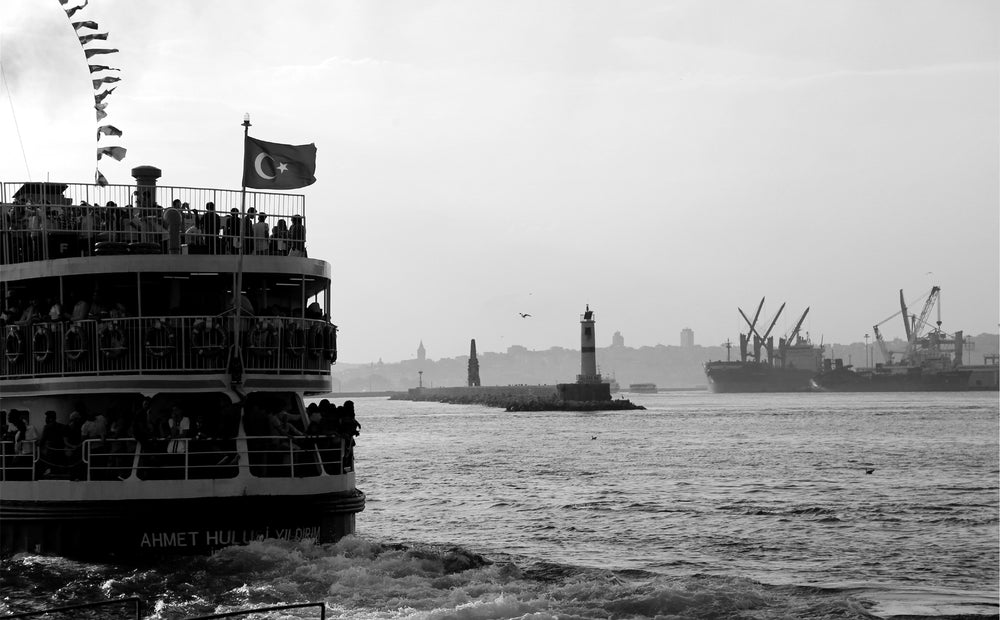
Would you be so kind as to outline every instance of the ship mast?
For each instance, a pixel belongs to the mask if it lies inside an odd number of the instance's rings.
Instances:
[[[246,186],[245,179],[241,182],[241,197],[240,218],[238,223],[239,233],[239,244],[236,278],[233,294],[233,306],[235,310],[234,318],[235,322],[235,341],[230,352],[230,358],[229,367],[231,382],[234,386],[242,383],[243,362],[242,357],[242,331],[241,327],[243,274],[244,270],[244,249],[245,241],[244,237],[246,210]],[[245,113],[242,124],[244,128],[244,149],[247,142],[249,127],[251,126],[249,113]]]

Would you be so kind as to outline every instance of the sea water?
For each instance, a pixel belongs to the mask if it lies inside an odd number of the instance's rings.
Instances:
[[[996,393],[914,394],[712,394],[694,391],[627,396],[645,411],[508,413],[493,408],[354,398],[362,431],[356,451],[358,485],[368,495],[367,509],[357,517],[357,535],[332,545],[270,540],[224,550],[211,557],[172,560],[151,568],[82,563],[23,554],[0,562],[0,613],[109,597],[137,596],[149,602],[148,618],[179,618],[256,606],[323,600],[333,618],[745,618],[996,617],[1000,608],[1000,504],[1000,404]],[[271,614],[272,618],[317,617],[288,611]]]

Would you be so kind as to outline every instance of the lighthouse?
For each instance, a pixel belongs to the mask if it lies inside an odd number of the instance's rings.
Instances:
[[[587,304],[585,312],[580,316],[581,350],[581,373],[577,375],[575,383],[563,383],[557,384],[557,393],[562,401],[602,402],[611,400],[610,384],[603,382],[601,376],[597,371],[595,323],[594,313]]]
[[[596,350],[596,341],[594,312],[590,310],[588,304],[584,313],[581,317],[580,323],[581,329],[581,372],[577,379],[577,383],[601,383],[601,376],[597,373]]]

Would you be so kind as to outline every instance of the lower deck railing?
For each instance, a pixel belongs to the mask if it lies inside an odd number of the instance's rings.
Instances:
[[[277,436],[252,436],[228,439],[152,439],[141,441],[134,439],[87,439],[78,446],[47,446],[33,440],[0,442],[0,481],[69,480],[92,481],[122,481],[134,478],[141,480],[186,480],[235,478],[243,474],[264,478],[295,478],[342,474],[353,470],[353,453],[349,446],[351,441],[335,435],[293,437]]]

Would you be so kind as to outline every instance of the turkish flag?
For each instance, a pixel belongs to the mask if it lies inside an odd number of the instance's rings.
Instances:
[[[283,190],[300,188],[313,184],[316,180],[314,175],[315,171],[316,149],[315,144],[299,145],[290,145],[263,141],[246,136],[243,178],[243,186],[247,188],[275,190]]]

